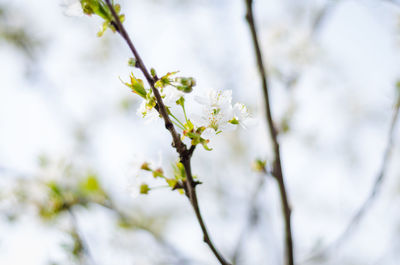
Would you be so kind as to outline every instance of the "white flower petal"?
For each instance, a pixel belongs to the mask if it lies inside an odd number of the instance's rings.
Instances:
[[[160,116],[158,112],[154,107],[150,109],[147,108],[145,99],[143,100],[136,113],[137,113],[137,115],[145,119],[145,122],[148,123],[152,122],[160,118]]]
[[[164,100],[165,105],[170,106],[176,105],[176,101],[180,99],[182,97],[184,97],[184,93],[183,92],[178,90],[174,87],[170,86],[168,86],[164,88],[163,92],[164,96],[165,96],[163,102]]]
[[[84,15],[80,1],[72,1],[74,2],[69,1],[67,1],[71,3],[67,3],[66,5],[66,8],[64,12],[65,15],[73,17],[75,16],[76,17],[82,16]]]
[[[215,130],[211,128],[206,128],[208,129],[205,129],[201,136],[202,137],[205,139],[208,139],[209,140],[215,137],[216,135],[216,134]]]

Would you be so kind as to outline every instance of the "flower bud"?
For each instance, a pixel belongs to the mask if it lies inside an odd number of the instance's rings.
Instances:
[[[148,193],[150,190],[149,186],[146,184],[144,183],[140,185],[140,194],[148,194]]]

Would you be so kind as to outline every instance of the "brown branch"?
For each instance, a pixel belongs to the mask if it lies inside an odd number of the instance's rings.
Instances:
[[[386,171],[389,164],[394,143],[394,131],[399,117],[400,99],[399,95],[398,101],[395,107],[391,121],[388,133],[388,138],[384,152],[381,165],[373,185],[369,194],[363,203],[350,220],[340,235],[329,245],[323,249],[318,251],[307,258],[304,262],[306,262],[317,259],[329,256],[330,253],[335,252],[339,249],[342,244],[354,233],[356,226],[367,213],[370,208],[371,208],[373,203],[381,189],[384,180],[386,175]]]
[[[187,181],[185,183],[186,187],[185,192],[190,201],[191,204],[201,228],[204,242],[208,245],[215,256],[222,265],[229,265],[230,263],[226,261],[216,248],[209,235],[200,211],[199,204],[197,199],[196,188],[197,182],[194,181],[191,171],[191,167],[190,160],[195,147],[192,147],[188,150],[185,144],[181,140],[180,136],[176,131],[174,126],[170,119],[158,89],[154,85],[157,80],[150,75],[144,63],[132,42],[129,36],[121,22],[114,8],[109,0],[105,0],[114,18],[113,22],[116,29],[126,42],[133,54],[137,62],[137,66],[142,72],[150,86],[155,96],[158,107],[158,111],[163,119],[165,124],[166,129],[170,132],[173,140],[173,145],[180,157],[180,161],[185,166],[186,177]]]
[[[283,174],[281,162],[279,142],[278,141],[278,133],[274,125],[271,110],[269,95],[269,90],[266,71],[262,57],[261,49],[259,44],[253,12],[253,0],[245,0],[246,4],[246,19],[250,29],[256,57],[259,72],[262,83],[262,89],[264,94],[266,118],[270,135],[271,137],[275,159],[272,173],[278,183],[280,194],[284,219],[285,233],[285,239],[286,265],[294,265],[293,241],[292,239],[291,216],[291,209],[289,203],[286,189]]]

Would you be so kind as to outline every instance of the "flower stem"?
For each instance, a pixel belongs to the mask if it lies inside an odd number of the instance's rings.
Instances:
[[[188,122],[186,111],[184,105],[182,104],[181,106],[183,110],[184,115],[186,123]]]
[[[174,122],[174,124],[175,124],[180,128],[183,130],[185,130],[185,128],[184,124],[183,124],[178,120],[180,119],[177,119],[172,113],[168,114],[175,119],[179,124],[179,125]]]

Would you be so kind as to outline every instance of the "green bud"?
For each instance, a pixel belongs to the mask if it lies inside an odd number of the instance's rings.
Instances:
[[[153,171],[153,176],[154,178],[161,177],[161,178],[164,177],[163,174],[163,170],[160,168],[157,169]]]
[[[184,169],[183,164],[179,162],[177,162],[172,165],[174,172],[174,176],[177,181],[182,180],[184,180],[186,177]]]
[[[232,123],[230,124],[238,125],[239,123],[239,121],[235,118],[234,118],[228,122]]]
[[[176,104],[181,106],[184,107],[184,103],[185,101],[184,97],[179,98],[176,102]]]
[[[146,184],[144,183],[140,185],[140,194],[148,194],[148,193],[150,190],[149,186]]]
[[[87,15],[91,15],[95,13],[94,12],[92,5],[86,1],[81,1],[82,8],[83,12]]]
[[[123,14],[119,15],[119,19],[122,24],[125,20],[125,16],[126,15]]]
[[[156,76],[156,72],[154,68],[151,68],[150,71],[152,77],[155,78]]]
[[[181,85],[176,86],[177,89],[186,93],[189,93],[193,91],[193,87],[197,84],[196,83],[195,79],[191,77],[187,78],[183,77],[178,77],[173,80]]]
[[[263,160],[257,159],[253,162],[252,167],[252,169],[257,172],[266,172],[266,162],[267,164],[266,160]]]
[[[290,128],[290,124],[288,118],[284,118],[281,123],[281,131],[282,133],[286,133],[289,132]]]
[[[140,169],[148,171],[151,171],[151,169],[148,162],[145,162],[142,164]]]
[[[116,4],[115,3],[114,8],[117,14],[120,13],[121,9],[121,8],[120,4]]]
[[[137,62],[135,58],[129,58],[128,63],[129,66],[133,67],[137,67]]]
[[[189,86],[176,86],[177,89],[185,93],[189,93],[193,91],[193,88]]]
[[[166,179],[167,184],[168,184],[173,190],[177,184],[177,180],[175,179]]]

